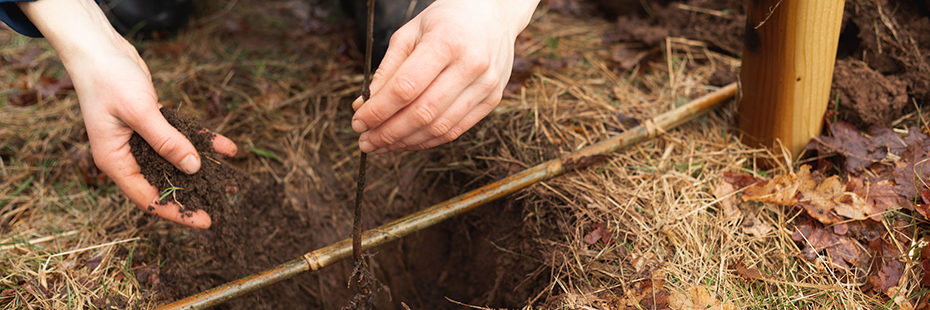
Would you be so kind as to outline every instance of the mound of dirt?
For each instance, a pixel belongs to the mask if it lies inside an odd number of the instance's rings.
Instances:
[[[893,75],[885,76],[868,67],[866,63],[856,60],[839,60],[834,71],[832,91],[840,102],[839,117],[865,128],[873,126],[887,127],[908,107],[907,82]]]

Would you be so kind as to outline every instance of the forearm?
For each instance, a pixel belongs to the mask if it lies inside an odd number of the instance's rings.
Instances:
[[[43,0],[32,2],[21,2],[17,4],[20,8],[46,38],[59,55],[66,67],[87,55],[114,52],[118,52],[126,42],[111,26],[103,13],[93,0]]]

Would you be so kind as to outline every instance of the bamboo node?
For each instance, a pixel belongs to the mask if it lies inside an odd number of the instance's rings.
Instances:
[[[662,127],[657,125],[652,118],[648,120],[644,121],[642,124],[643,126],[646,130],[648,137],[654,137],[660,134],[662,134],[666,132]]]
[[[308,266],[309,270],[313,271],[318,270],[324,267],[319,261],[316,256],[314,252],[310,252],[305,254],[304,253],[303,257]]]

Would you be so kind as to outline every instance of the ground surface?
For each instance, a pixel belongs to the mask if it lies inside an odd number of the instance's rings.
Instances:
[[[77,103],[60,65],[46,43],[0,31],[0,97],[0,308],[149,308],[267,268],[349,236],[357,147],[348,122],[361,79],[350,23],[330,7],[307,1],[254,1],[201,6],[195,22],[176,37],[136,44],[151,69],[161,103],[176,114],[197,119],[187,132],[203,150],[204,126],[242,143],[240,157],[205,162],[205,173],[191,180],[159,177],[159,158],[143,156],[160,190],[178,185],[166,198],[209,209],[215,222],[209,231],[188,230],[142,214],[92,165]],[[370,252],[376,277],[383,283],[375,299],[379,309],[437,309],[468,305],[514,308],[795,308],[904,308],[926,304],[921,283],[924,218],[911,202],[868,219],[824,223],[796,200],[783,206],[737,191],[759,179],[786,178],[813,164],[817,183],[831,175],[841,175],[843,182],[862,176],[880,178],[890,165],[913,163],[900,152],[849,169],[849,150],[824,147],[799,161],[743,146],[735,129],[734,103],[665,135],[610,156],[605,162],[534,186],[482,208]],[[513,78],[500,108],[455,143],[427,151],[371,157],[366,226],[374,227],[481,185],[600,140],[735,80],[743,26],[742,1],[707,0],[590,2],[551,0],[541,4],[532,24],[518,41]],[[925,3],[862,0],[849,1],[837,67],[830,119],[903,131],[923,123],[916,107],[928,100],[930,11]],[[345,286],[352,265],[345,261],[315,273],[307,273],[236,300],[220,308],[341,308],[354,293]],[[212,190],[205,194],[179,182],[194,182]]]

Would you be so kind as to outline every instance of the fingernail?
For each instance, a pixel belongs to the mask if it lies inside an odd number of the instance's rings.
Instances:
[[[362,152],[364,152],[368,153],[374,151],[375,149],[374,145],[369,142],[366,140],[364,141],[360,141],[359,143],[359,147]]]
[[[354,110],[358,110],[358,108],[360,108],[363,103],[363,100],[361,96],[358,97],[358,98],[353,101],[352,106]]]
[[[351,125],[354,131],[358,133],[360,133],[364,132],[368,130],[367,125],[362,121],[357,119],[353,119]]]
[[[179,162],[179,168],[183,171],[188,174],[192,174],[196,173],[199,169],[201,164],[199,159],[195,155],[191,154],[188,155]]]

